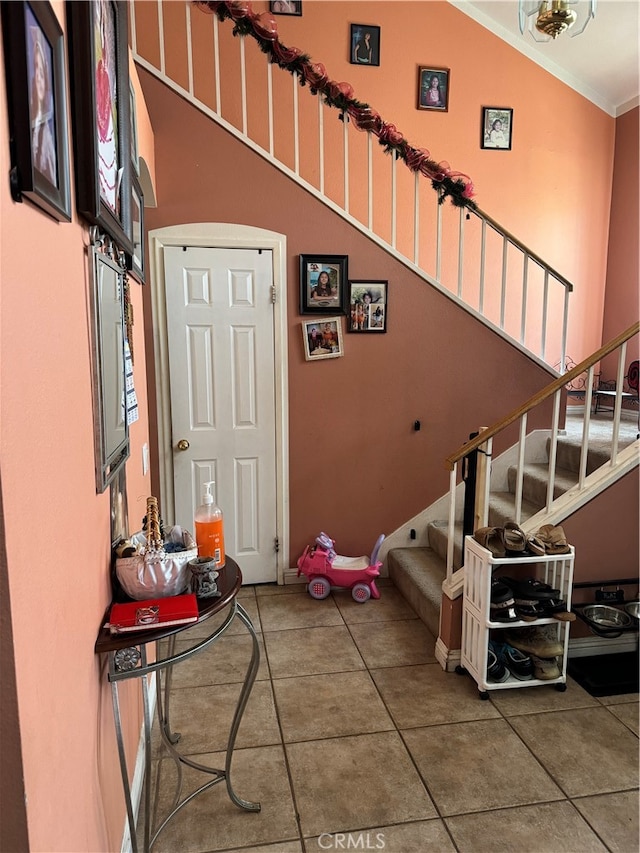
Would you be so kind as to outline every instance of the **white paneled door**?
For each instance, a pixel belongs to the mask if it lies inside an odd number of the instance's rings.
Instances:
[[[174,482],[175,522],[193,531],[193,516],[204,492],[203,483],[214,480],[213,494],[224,515],[226,552],[238,561],[246,584],[277,580],[276,453],[274,330],[274,306],[272,300],[272,251],[164,246]]]

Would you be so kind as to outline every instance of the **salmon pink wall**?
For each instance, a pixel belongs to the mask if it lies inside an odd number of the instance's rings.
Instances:
[[[640,316],[639,303],[639,264],[638,237],[640,231],[638,189],[640,185],[639,170],[639,117],[640,109],[636,107],[616,119],[615,167],[613,177],[613,191],[607,273],[607,285],[603,329],[603,342],[610,340],[626,328]],[[638,336],[628,344],[627,363],[640,355]],[[612,375],[616,376],[614,366]]]
[[[358,99],[370,104],[414,145],[426,147],[436,161],[445,160],[475,181],[478,205],[576,286],[570,301],[568,354],[577,362],[601,344],[615,120],[447,2],[380,2],[307,2],[301,16],[275,16],[280,38],[287,45],[296,46],[326,66],[330,79],[350,82]],[[196,95],[215,107],[215,76],[211,58],[211,17],[194,7],[191,12]],[[265,58],[250,37],[246,41],[249,128],[266,147],[266,86]],[[290,75],[275,68],[273,75],[276,156],[293,167],[292,88]],[[186,88],[189,84],[183,4],[164,2],[165,28],[173,37],[165,46],[166,73]],[[447,113],[416,109],[418,69],[421,65],[450,68],[450,94]],[[481,106],[504,106],[514,109],[512,151],[481,150],[480,145]],[[300,90],[300,174],[312,181],[318,170],[315,154],[317,133],[317,100]],[[381,58],[379,68],[349,64],[349,23],[363,23],[381,26]],[[152,61],[158,61],[157,6],[144,2],[137,6],[138,49]],[[357,217],[365,204],[358,197],[357,186],[366,187],[364,136],[351,154],[351,210]],[[223,118],[240,127],[242,113],[238,87],[221,78]],[[222,65],[239,67],[238,40],[231,37],[231,22],[219,25]],[[326,147],[340,149],[342,128],[334,110],[325,112]],[[384,232],[390,220],[383,202],[389,191],[376,186],[375,222]],[[411,257],[411,232],[399,203],[398,247]],[[340,175],[326,175],[326,193],[340,203],[344,194]],[[413,182],[404,166],[399,167],[398,197],[411,194]],[[382,158],[373,172],[388,173],[388,158]],[[550,323],[560,322],[561,300],[553,309]],[[255,12],[267,9],[268,3],[254,2]],[[548,353],[552,364],[560,352]]]
[[[124,805],[105,662],[94,655],[94,642],[110,596],[110,491],[97,496],[95,486],[89,284],[86,254],[89,229],[74,216],[71,223],[57,223],[27,201],[15,204],[10,198],[7,108],[4,79],[0,80],[0,199],[2,266],[0,272],[0,382],[2,482],[7,584],[10,597],[19,731],[12,732],[21,747],[22,768],[4,768],[0,786],[17,788],[23,779],[30,850],[39,851],[103,851],[120,849],[124,820]],[[141,474],[141,445],[149,441],[145,381],[142,290],[133,282],[135,377],[141,419],[131,429],[131,458],[127,464],[131,515],[139,523],[141,510],[136,498],[149,493],[149,477]],[[128,756],[135,759],[140,729],[140,701],[131,684],[122,693]],[[65,4],[59,0],[52,5],[64,30]],[[4,78],[4,56],[0,54],[0,67]],[[0,606],[6,609],[9,600],[4,596]]]

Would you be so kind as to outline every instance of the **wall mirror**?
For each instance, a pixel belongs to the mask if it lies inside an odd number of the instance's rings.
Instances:
[[[94,245],[90,250],[90,271],[93,279],[91,288],[93,317],[94,421],[96,460],[96,486],[99,493],[103,492],[116,476],[129,455],[129,436],[125,405],[125,346],[124,301],[124,274],[122,268],[104,252]]]

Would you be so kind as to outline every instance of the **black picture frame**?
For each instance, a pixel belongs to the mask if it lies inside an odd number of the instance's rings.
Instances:
[[[133,173],[131,181],[131,218],[133,251],[126,255],[128,268],[141,284],[145,284],[146,274],[146,265],[144,231],[144,196],[138,176]]]
[[[300,314],[346,314],[346,289],[348,277],[348,255],[318,255],[306,254],[300,256]],[[325,288],[327,293],[322,293]]]
[[[27,199],[58,221],[71,221],[69,141],[68,134],[64,35],[50,2],[2,2],[2,18],[10,144],[10,188],[13,201],[20,202]],[[38,92],[38,79],[43,91]]]
[[[419,66],[418,71],[418,89],[417,108],[421,110],[432,110],[443,112],[448,112],[450,81],[450,69],[430,66]],[[437,87],[437,98],[431,94]],[[434,80],[438,82],[436,87],[434,84]]]
[[[302,15],[302,4],[301,0],[275,0],[275,2],[269,2],[269,10],[272,14],[300,16]]]
[[[388,305],[388,280],[349,280],[349,311],[347,323],[347,331],[355,333],[385,333],[387,329]]]
[[[350,47],[349,62],[356,65],[380,66],[380,26],[354,23],[350,25],[350,39],[349,43]]]
[[[82,2],[66,1],[69,35],[69,62],[74,71],[71,82],[76,188],[76,205],[78,213],[111,237],[122,251],[131,254],[133,250],[131,230],[131,150],[130,95],[128,65],[128,27],[127,4],[121,0],[93,0]]]
[[[511,150],[512,144],[513,120],[513,109],[506,107],[495,107],[483,106],[481,122],[481,148],[491,150]]]

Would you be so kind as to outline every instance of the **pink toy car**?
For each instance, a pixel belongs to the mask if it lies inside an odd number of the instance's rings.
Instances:
[[[298,575],[303,574],[308,578],[308,592],[314,598],[319,600],[328,597],[332,585],[351,589],[353,600],[364,604],[371,596],[377,600],[380,596],[374,580],[379,576],[381,564],[377,558],[380,547],[385,537],[383,533],[378,539],[370,558],[366,556],[356,557],[348,557],[337,555],[333,547],[335,543],[324,532],[317,537],[315,546],[307,546],[297,563]]]

